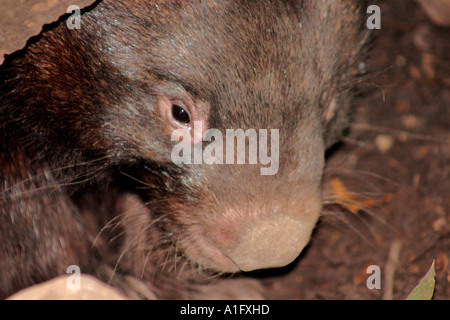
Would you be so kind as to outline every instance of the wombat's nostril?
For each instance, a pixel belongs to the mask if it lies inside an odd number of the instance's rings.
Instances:
[[[313,224],[304,224],[297,219],[287,216],[277,216],[275,217],[267,218],[249,226],[241,235],[238,244],[231,252],[227,252],[227,256],[233,260],[240,270],[245,271],[249,271],[257,269],[281,267],[286,265],[293,261],[300,253],[309,240],[313,228]]]

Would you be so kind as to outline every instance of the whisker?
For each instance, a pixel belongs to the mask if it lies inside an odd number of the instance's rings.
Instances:
[[[71,186],[84,183],[89,181],[93,179],[99,175],[109,164],[105,164],[93,171],[81,172],[76,175],[61,180],[53,184],[48,185],[39,187],[32,190],[21,190],[20,194],[14,195],[8,195],[7,197],[14,199],[15,197],[19,198],[25,196],[31,195],[38,192],[53,189],[58,189],[65,186]],[[66,166],[51,170],[43,169],[44,172],[31,176],[16,183],[4,190],[3,192],[10,192],[28,183],[32,183],[36,180],[40,179],[44,176],[48,182],[48,175],[60,171],[78,166],[78,164],[73,164]],[[107,157],[103,157],[92,161],[82,163],[83,166],[91,164],[102,160]],[[85,179],[78,181],[74,181],[81,178],[84,177]]]
[[[379,180],[396,186],[400,186],[401,185],[397,182],[387,177],[372,171],[363,170],[351,169],[347,169],[337,168],[337,170],[334,170],[333,173],[327,172],[324,173],[324,177],[326,180],[328,176],[337,175],[343,176],[341,175],[355,176],[359,177],[360,176],[365,176],[375,178]]]
[[[122,171],[120,171],[120,175],[121,174],[137,182],[138,182],[147,187],[149,187],[151,186],[147,183],[137,178],[130,175],[129,174]]]
[[[123,258],[130,248],[140,243],[137,240],[141,238],[141,233],[135,235],[131,238],[123,249],[116,262],[113,270],[117,270],[118,267]],[[153,225],[163,218],[163,216],[162,216],[153,220],[150,224],[146,225],[144,229],[141,232],[145,234]],[[124,231],[117,235],[113,238],[114,240],[121,236],[126,232]],[[148,255],[147,253],[146,260],[149,255],[150,255],[151,251],[152,250],[148,250]],[[142,270],[142,275],[144,271],[145,270]],[[129,210],[134,210],[135,208],[131,209]],[[122,216],[124,215],[126,214],[122,214]],[[138,223],[137,221],[134,222]]]
[[[340,221],[360,238],[370,245],[372,248],[373,246],[373,242],[368,240],[366,234],[365,234],[356,227],[354,225],[345,215],[340,212],[337,213],[332,211],[326,210],[322,210],[321,215],[326,216],[330,216]],[[370,229],[371,233],[370,233],[372,237],[374,236],[371,230]]]
[[[420,140],[442,144],[450,144],[448,140],[437,139],[433,137],[429,136],[397,129],[392,128],[373,125],[371,124],[354,122],[352,125],[352,129],[360,131],[367,131],[387,133],[391,133],[397,135],[405,135],[405,134],[409,137],[413,139]]]

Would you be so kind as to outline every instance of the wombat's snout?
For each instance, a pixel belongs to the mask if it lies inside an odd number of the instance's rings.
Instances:
[[[248,271],[259,269],[282,267],[290,263],[297,258],[300,253],[309,241],[313,229],[316,221],[316,215],[312,214],[309,219],[305,220],[293,215],[279,214],[275,215],[259,217],[255,216],[242,219],[236,219],[236,217],[229,216],[214,227],[209,229],[209,236],[213,241],[215,246],[220,252],[219,256],[223,255],[226,259],[218,259],[217,254],[214,262],[219,263],[214,268],[225,272]]]
[[[243,271],[249,271],[257,269],[281,267],[290,263],[298,256],[309,240],[311,232],[310,226],[305,226],[297,219],[287,216],[277,216],[258,221],[254,224],[246,226],[242,232],[237,246],[229,252],[226,252],[227,256]]]

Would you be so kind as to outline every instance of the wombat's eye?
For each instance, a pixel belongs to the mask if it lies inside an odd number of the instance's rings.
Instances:
[[[174,104],[172,106],[172,115],[175,120],[181,123],[186,124],[190,123],[191,120],[188,111],[178,105]]]

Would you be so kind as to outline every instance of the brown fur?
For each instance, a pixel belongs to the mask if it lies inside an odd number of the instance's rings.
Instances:
[[[227,258],[224,254],[240,237],[240,226],[251,224],[279,212],[287,212],[313,225],[320,209],[320,192],[325,148],[338,138],[345,126],[351,101],[349,91],[352,78],[349,72],[359,54],[363,21],[362,1],[345,0],[333,1],[114,1],[106,0],[82,16],[82,30],[68,30],[64,23],[45,33],[24,52],[9,58],[0,71],[0,156],[1,194],[0,203],[0,297],[4,297],[24,287],[62,274],[69,264],[78,264],[83,272],[91,273],[126,290],[129,286],[126,277],[131,276],[149,286],[161,298],[190,297],[195,283],[203,283],[212,273],[197,270],[226,271]],[[181,100],[212,128],[223,130],[230,128],[280,129],[280,169],[276,176],[260,176],[258,166],[200,165],[175,165],[170,160],[170,127],[158,108],[161,96]],[[328,107],[334,103],[338,105],[330,116]]]

